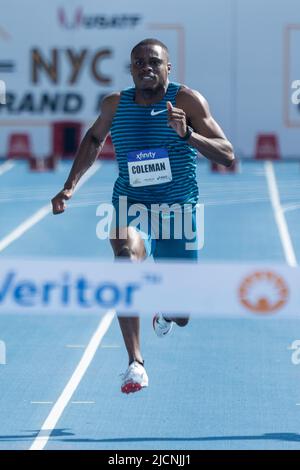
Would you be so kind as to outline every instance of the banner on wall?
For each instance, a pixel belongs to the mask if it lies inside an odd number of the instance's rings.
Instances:
[[[22,4],[17,0],[11,0],[1,13],[0,24],[0,88],[0,157],[5,154],[7,141],[11,132],[27,131],[33,139],[33,151],[44,155],[52,151],[50,124],[54,121],[78,120],[86,127],[97,117],[103,96],[132,85],[129,67],[131,48],[142,39],[153,36],[166,43],[169,48],[172,65],[170,78],[199,91],[208,99],[212,113],[234,145],[238,157],[253,157],[257,134],[277,134],[280,145],[282,157],[299,156],[300,105],[292,103],[292,84],[299,79],[300,12],[297,0],[287,0],[272,7],[272,22],[269,21],[270,7],[268,3],[257,0],[202,0],[187,0],[174,8],[172,3],[156,0],[148,3],[132,0],[126,4],[121,0],[105,3],[89,0],[78,5],[64,0],[54,0],[47,3],[28,0]],[[22,16],[22,22],[15,22],[15,10]],[[5,104],[3,97],[3,87],[6,91]]]
[[[161,23],[157,14],[157,21],[151,21],[140,5],[134,12],[129,11],[123,6],[115,14],[109,7],[101,8],[90,2],[78,7],[65,2],[60,6],[53,4],[47,5],[47,26],[42,22],[34,22],[27,33],[23,35],[19,25],[10,22],[9,9],[0,21],[7,36],[0,38],[0,48],[5,45],[5,52],[0,63],[0,72],[7,77],[6,105],[0,108],[0,119],[23,120],[38,121],[42,119],[65,119],[69,117],[90,120],[98,114],[103,97],[111,92],[131,85],[130,68],[130,50],[141,38],[158,36],[166,41],[172,55],[173,70],[172,75],[174,80],[183,80],[183,69],[182,46],[182,26]],[[36,8],[36,16],[44,20],[44,12]]]
[[[179,315],[190,314],[201,317],[240,318],[300,318],[300,292],[299,288],[300,276],[300,269],[277,265],[265,265],[161,263],[102,263],[58,258],[39,260],[33,259],[27,260],[2,259],[0,269],[0,312],[4,314],[11,313],[62,314],[97,313],[112,309],[123,315],[139,314],[144,315],[152,315],[156,312]]]

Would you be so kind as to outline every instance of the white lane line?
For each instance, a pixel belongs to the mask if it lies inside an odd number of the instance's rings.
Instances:
[[[0,252],[2,251],[14,241],[19,238],[30,228],[41,220],[51,212],[51,208],[48,204],[37,211],[37,212],[27,219],[9,234],[0,241]]]
[[[100,347],[100,348],[105,349],[118,349],[122,347],[119,345],[114,344],[108,345],[110,344],[105,345],[101,344]],[[68,344],[64,347],[74,349],[81,349],[86,347],[86,345],[80,344]]]
[[[300,204],[297,204],[293,205],[288,205],[283,207],[283,211],[286,212],[287,212],[300,209]]]
[[[0,166],[0,175],[2,175],[13,168],[15,166],[15,162],[9,161],[6,162],[1,165]]]
[[[15,229],[9,234],[0,241],[0,252],[2,251],[13,242],[19,238],[28,230],[34,225],[40,221],[52,212],[52,207],[51,203],[48,203],[23,222]],[[86,182],[98,171],[102,164],[97,162],[87,172],[82,178],[77,185],[74,192],[78,191],[82,185]]]
[[[53,404],[53,401],[32,401],[29,403],[34,404]]]
[[[44,422],[37,436],[28,450],[43,450],[47,443],[54,429],[64,410],[70,401],[79,384],[92,361],[93,358],[105,334],[109,328],[115,315],[115,310],[109,310],[101,320],[86,349],[80,361],[63,391],[55,403],[48,416]]]
[[[95,404],[95,401],[71,401],[72,404]],[[34,404],[52,404],[55,402],[51,401],[32,401],[29,403]]]
[[[270,198],[281,241],[283,248],[287,264],[290,266],[295,267],[297,266],[297,262],[294,250],[288,229],[285,217],[280,201],[280,197],[277,185],[276,178],[273,165],[271,161],[265,161],[265,168],[266,176]]]
[[[95,401],[72,401],[71,404],[95,404]]]

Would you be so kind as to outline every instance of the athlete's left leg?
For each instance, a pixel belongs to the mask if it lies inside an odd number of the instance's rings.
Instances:
[[[178,261],[197,262],[198,258],[198,250],[186,250],[185,241],[180,239],[178,240],[161,240],[157,241],[156,245],[156,249],[153,255],[154,261]],[[164,319],[170,322],[175,322],[178,326],[183,327],[187,325],[189,321],[189,315],[185,316],[180,316],[164,315]]]
[[[182,231],[181,238],[170,237],[170,239],[160,239],[156,241],[155,249],[153,255],[154,261],[162,261],[177,260],[191,262],[197,262],[199,253],[197,246],[197,223],[196,216],[197,218],[196,207],[190,212],[192,217],[191,224],[193,237],[190,241],[184,234],[184,218],[182,221]],[[154,317],[153,324],[157,333],[159,332],[159,323],[161,321],[162,331],[169,331],[171,326],[163,321],[172,322],[176,323],[178,326],[183,327],[187,325],[189,321],[189,315],[182,317],[175,316],[170,315],[166,316],[167,315],[162,316],[158,314]],[[171,235],[174,228],[174,218],[171,224]],[[156,324],[157,329],[155,327],[155,321],[159,322]],[[195,249],[189,249],[193,245]],[[167,333],[162,333],[159,337]]]

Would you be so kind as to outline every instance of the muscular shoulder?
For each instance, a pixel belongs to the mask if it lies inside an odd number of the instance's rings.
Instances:
[[[100,113],[96,120],[93,124],[89,130],[90,134],[98,141],[104,141],[109,131],[116,111],[119,103],[120,97],[120,92],[115,92],[104,97],[104,99],[102,100]]]
[[[115,113],[119,103],[121,93],[119,92],[114,92],[104,97],[104,98],[101,104],[101,113],[102,115],[113,116]]]
[[[176,96],[176,106],[184,110],[187,115],[191,117],[195,114],[195,111],[199,116],[199,113],[203,113],[203,115],[206,115],[208,111],[208,103],[204,96],[199,92],[188,87],[184,85],[182,85]]]

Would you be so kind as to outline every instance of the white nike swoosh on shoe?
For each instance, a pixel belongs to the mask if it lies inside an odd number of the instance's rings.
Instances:
[[[151,116],[155,116],[159,114],[167,111],[167,108],[159,111],[155,111],[153,108],[151,111]]]

